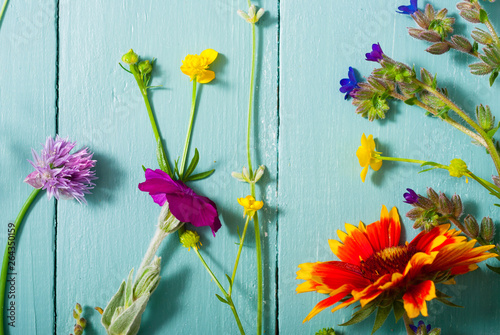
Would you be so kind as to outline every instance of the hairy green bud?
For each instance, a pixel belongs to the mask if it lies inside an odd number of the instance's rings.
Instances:
[[[495,233],[495,227],[492,219],[488,217],[484,217],[481,222],[480,232],[480,236],[488,243],[493,240]]]
[[[465,233],[471,238],[476,238],[479,234],[479,226],[474,216],[473,216],[469,214],[464,219]]]
[[[495,120],[494,116],[492,114],[489,106],[488,105],[484,106],[481,104],[480,105],[476,107],[476,118],[480,127],[487,132],[492,129],[494,128]]]
[[[127,53],[122,56],[122,61],[127,64],[130,65],[136,64],[138,61],[139,60],[139,56],[132,50],[134,49],[130,49]]]

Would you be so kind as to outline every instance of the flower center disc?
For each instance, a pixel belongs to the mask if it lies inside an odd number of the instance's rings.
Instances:
[[[361,261],[361,269],[364,277],[372,281],[375,281],[382,276],[386,274],[391,274],[397,272],[402,273],[411,258],[416,252],[415,250],[407,245],[402,246],[398,246],[386,248],[374,254],[365,261]]]

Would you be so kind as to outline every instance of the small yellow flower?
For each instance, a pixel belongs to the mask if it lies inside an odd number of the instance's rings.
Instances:
[[[244,207],[244,212],[243,216],[244,216],[248,215],[251,219],[255,215],[256,211],[260,210],[263,206],[263,201],[256,201],[254,197],[250,195],[249,195],[244,198],[238,198],[237,200],[240,205]]]
[[[356,156],[358,157],[359,163],[363,168],[361,174],[361,178],[364,183],[368,170],[369,165],[374,171],[378,171],[382,165],[382,160],[377,158],[381,154],[375,151],[375,143],[373,139],[373,135],[369,135],[367,139],[364,132],[361,139],[361,146],[357,149]]]
[[[456,159],[451,160],[448,168],[450,176],[456,177],[459,178],[463,176],[466,176],[466,181],[468,184],[468,180],[467,176],[469,176],[469,171],[466,164],[463,160],[455,158]]]
[[[180,68],[183,73],[189,76],[192,80],[196,79],[197,82],[202,84],[211,82],[215,78],[215,74],[212,70],[208,70],[208,66],[213,62],[214,62],[218,55],[218,52],[212,49],[206,49],[199,55],[187,55],[185,59],[183,60],[183,64]]]
[[[180,237],[180,241],[182,245],[190,250],[190,248],[193,248],[197,250],[199,249],[201,245],[200,238],[199,234],[197,232],[189,230],[186,230]]]

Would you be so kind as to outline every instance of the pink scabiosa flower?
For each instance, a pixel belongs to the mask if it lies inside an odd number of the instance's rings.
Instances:
[[[139,189],[150,194],[154,202],[161,206],[168,202],[170,212],[180,221],[190,223],[196,227],[207,226],[211,228],[213,235],[220,229],[221,225],[218,215],[216,204],[208,198],[197,194],[190,188],[181,181],[172,179],[167,173],[159,169],[154,170],[146,169],[145,173],[146,181],[139,184]]]
[[[96,179],[94,170],[90,170],[95,166],[96,161],[92,159],[92,153],[86,148],[80,150],[74,153],[70,153],[75,146],[77,142],[70,142],[67,138],[63,139],[57,135],[55,139],[49,136],[39,156],[32,148],[33,160],[28,162],[36,169],[27,176],[24,181],[37,189],[42,189],[47,191],[47,195],[50,200],[53,196],[57,199],[69,199],[73,198],[80,202],[86,203],[84,196],[90,193],[90,191],[95,185],[92,181]]]

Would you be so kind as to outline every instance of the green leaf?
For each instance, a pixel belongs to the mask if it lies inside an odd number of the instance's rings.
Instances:
[[[183,179],[187,179],[192,173],[196,167],[199,161],[199,153],[197,149],[198,148],[195,148],[195,152],[193,157],[187,169],[182,177]]]
[[[437,114],[436,117],[446,118],[447,114],[450,109],[449,107],[444,107],[440,109],[439,109]]]
[[[204,172],[190,176],[186,181],[193,181],[203,179],[208,177],[214,173],[215,169],[212,169],[212,170]]]
[[[487,264],[485,265],[492,271],[498,274],[500,274],[500,267],[494,267]],[[499,207],[500,207],[500,205],[496,204],[495,205]]]
[[[404,103],[411,106],[415,104],[418,100],[417,97],[413,97],[411,98],[410,98],[406,100],[404,100]]]
[[[219,301],[223,302],[221,303],[229,304],[226,300],[217,294],[215,294]]]
[[[473,50],[473,52],[477,52],[479,47],[479,44],[475,41],[473,44],[472,52]]]
[[[379,307],[376,316],[375,322],[371,334],[374,334],[385,322],[392,309],[393,305],[390,305],[386,307]]]
[[[451,296],[449,296],[440,291],[436,289],[435,291],[436,293],[437,298],[451,298]]]
[[[157,156],[157,160],[160,168],[170,176],[173,177],[172,174],[172,170],[171,172],[170,166],[166,157],[165,151],[162,144],[161,139],[158,139],[157,144],[156,154]]]
[[[437,72],[434,76],[431,87],[434,89],[438,88],[437,87]]]
[[[126,284],[124,280],[117,292],[111,299],[107,306],[106,306],[104,311],[102,315],[101,322],[104,326],[107,330],[111,324],[112,316],[114,315],[116,308],[117,308],[123,305],[123,300],[124,300],[123,296]]]
[[[226,277],[229,283],[230,287],[232,287],[232,282],[231,277],[228,277],[230,276],[226,274]]]
[[[451,307],[464,308],[463,306],[457,305],[444,298],[435,298],[442,303]]]
[[[436,167],[432,167],[434,168],[430,168],[422,170],[417,173],[420,173],[427,172],[438,168]]]
[[[484,9],[480,9],[479,16],[479,21],[480,19],[481,23],[486,23],[484,22],[488,21],[488,17],[487,13]]]
[[[487,132],[487,136],[491,139],[492,139],[494,135],[500,127],[500,121],[499,123],[496,127],[492,129]]]
[[[404,305],[401,301],[394,301],[393,306],[395,318],[396,322],[398,322],[403,316],[405,312]]]
[[[498,76],[499,72],[498,71],[494,71],[490,76],[489,80],[490,86],[491,87],[495,81]]]
[[[369,304],[352,315],[351,319],[348,321],[342,324],[339,325],[341,326],[347,326],[356,324],[364,320],[368,317],[377,309],[377,306],[374,302],[373,304]]]

